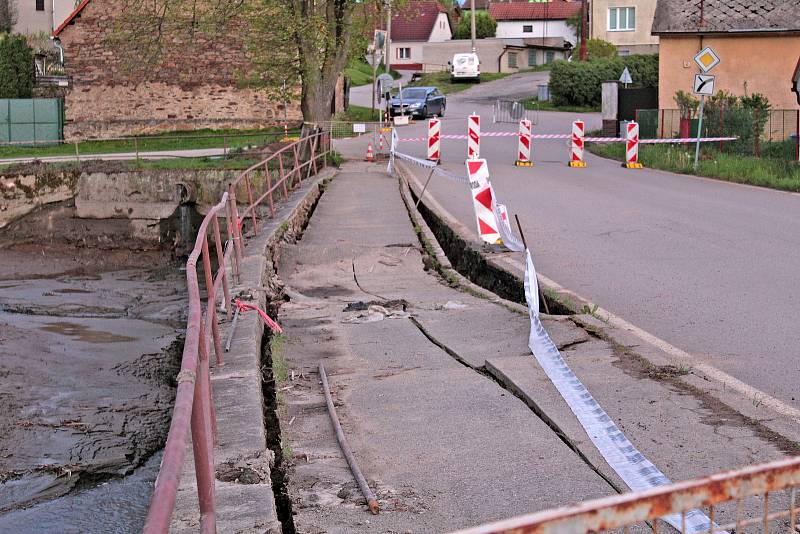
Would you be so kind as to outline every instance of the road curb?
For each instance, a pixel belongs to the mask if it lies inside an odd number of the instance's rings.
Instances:
[[[571,312],[573,321],[593,335],[603,338],[628,355],[657,370],[676,366],[683,371],[668,378],[671,382],[677,384],[689,394],[712,399],[742,415],[753,429],[788,448],[800,452],[800,411],[755,389],[714,367],[623,320],[538,272],[540,284],[552,309],[561,305]],[[431,231],[439,249],[444,253],[448,242],[464,248],[455,250],[451,246],[449,258],[453,271],[466,270],[469,277],[470,266],[460,259],[464,254],[478,255],[493,273],[500,273],[515,283],[520,291],[523,285],[524,265],[512,252],[487,252],[479,243],[473,233],[437,202],[430,192],[426,192],[420,204],[419,213],[433,219],[438,232]],[[395,162],[400,174],[407,182],[412,194],[418,195],[424,186],[404,163]],[[485,285],[489,285],[492,292],[496,290],[479,277],[469,283],[476,282],[482,291],[486,291]],[[581,310],[591,310],[591,314],[581,313]]]

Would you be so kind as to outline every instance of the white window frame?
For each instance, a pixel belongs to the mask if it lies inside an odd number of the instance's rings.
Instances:
[[[617,6],[608,8],[607,25],[609,32],[616,32],[635,31],[636,27],[636,11],[634,6]],[[622,28],[620,26],[620,12],[625,9],[626,15],[626,27]],[[613,27],[612,28],[612,22],[613,20]]]
[[[396,59],[411,59],[411,48],[409,47],[400,47],[396,48],[397,51],[397,55]]]

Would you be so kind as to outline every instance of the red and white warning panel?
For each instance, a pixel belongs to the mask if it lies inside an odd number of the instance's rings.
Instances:
[[[585,128],[584,122],[580,120],[574,121],[572,126],[571,141],[570,160],[568,165],[571,167],[585,167],[586,165],[584,158],[584,150]]]
[[[478,234],[483,241],[490,244],[503,244],[498,229],[498,222],[494,214],[493,205],[493,194],[489,178],[488,166],[485,159],[471,159],[466,161],[466,164],[478,229]]]
[[[427,160],[439,162],[441,156],[440,152],[441,132],[441,121],[437,118],[433,118],[428,121],[428,143]]]
[[[524,166],[529,167],[534,165],[531,159],[531,146],[532,124],[530,120],[522,119],[519,124],[518,145],[518,157],[515,164],[517,166]]]
[[[468,116],[468,159],[476,159],[480,157],[480,116],[475,114]]]
[[[625,167],[630,168],[641,168],[643,167],[638,158],[639,150],[639,125],[634,121],[632,121],[627,124],[626,135],[626,162]]]

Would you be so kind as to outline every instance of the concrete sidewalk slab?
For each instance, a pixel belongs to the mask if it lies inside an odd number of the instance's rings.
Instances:
[[[281,307],[280,318],[289,335],[284,351],[293,380],[287,382],[283,437],[295,460],[289,479],[295,523],[300,532],[438,532],[613,493],[613,489],[544,424],[526,405],[486,375],[466,366],[433,342],[408,318],[386,318],[377,322],[352,323],[363,311],[346,311],[348,303],[382,303],[381,297],[406,300],[406,309],[425,330],[429,324],[441,337],[471,345],[475,362],[483,363],[499,338],[512,339],[519,355],[527,338],[526,317],[450,287],[432,271],[426,271],[415,233],[399,193],[398,182],[364,164],[349,164],[327,190],[299,244],[284,247],[279,273],[293,299]],[[318,362],[325,363],[342,426],[366,476],[376,492],[383,509],[379,516],[368,515],[335,441],[317,379]],[[481,327],[481,320],[505,326],[496,332]]]

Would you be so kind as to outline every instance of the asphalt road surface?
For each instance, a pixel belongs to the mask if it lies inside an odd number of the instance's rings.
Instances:
[[[588,168],[567,168],[568,148],[565,141],[533,141],[534,168],[514,168],[516,138],[482,138],[481,156],[487,158],[497,198],[521,218],[539,270],[546,276],[644,330],[796,408],[800,406],[796,311],[800,302],[800,253],[800,195],[651,170],[627,170],[615,162],[587,154]],[[548,73],[530,73],[483,84],[450,96],[442,134],[466,134],[466,115],[474,111],[482,115],[482,131],[515,131],[516,124],[491,124],[491,104],[493,97],[535,93],[536,86]],[[428,190],[442,205],[470,228],[476,226],[469,193],[462,185],[435,176]],[[577,115],[570,113],[539,113],[533,133],[566,133]],[[442,145],[443,167],[464,173],[466,140],[443,140]],[[400,138],[425,136],[425,126],[421,123],[399,129]],[[402,152],[424,157],[424,142],[400,143]],[[601,127],[599,114],[582,115],[589,130]]]

